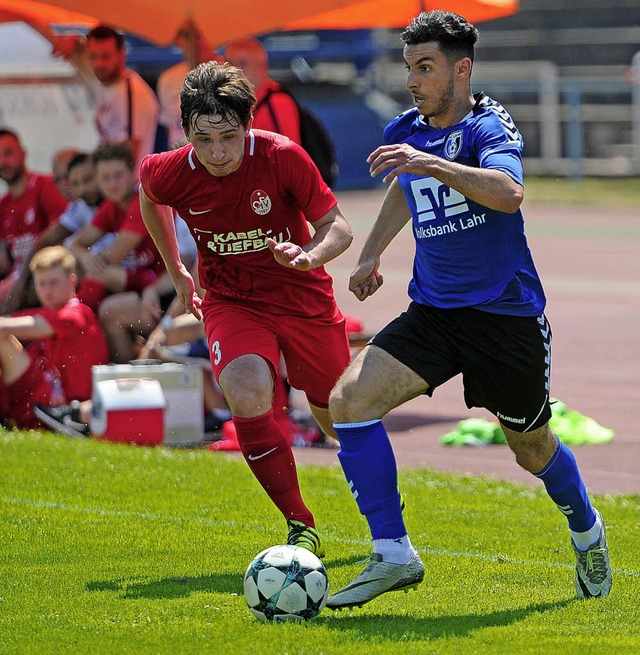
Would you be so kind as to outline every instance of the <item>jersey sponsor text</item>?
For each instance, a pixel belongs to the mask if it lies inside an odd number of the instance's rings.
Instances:
[[[268,248],[267,239],[272,238],[280,243],[291,239],[291,235],[288,228],[283,232],[275,236],[273,235],[272,230],[264,230],[259,228],[244,232],[237,232],[217,233],[201,230],[196,228],[194,231],[197,241],[206,240],[207,247],[213,252],[220,255],[234,255],[260,251]]]
[[[450,220],[445,224],[436,226],[430,225],[426,227],[420,225],[415,231],[415,235],[417,239],[422,239],[449,234],[455,233],[459,230],[465,230],[474,228],[485,223],[485,213],[479,215],[475,215],[465,218],[461,218],[456,222]]]

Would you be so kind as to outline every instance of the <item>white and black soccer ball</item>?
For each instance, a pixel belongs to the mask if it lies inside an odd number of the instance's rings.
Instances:
[[[315,618],[325,606],[329,591],[329,582],[325,567],[316,555],[301,547],[288,545],[277,545],[260,552],[249,565],[244,576],[244,595],[250,610],[259,621],[276,621],[309,620]]]

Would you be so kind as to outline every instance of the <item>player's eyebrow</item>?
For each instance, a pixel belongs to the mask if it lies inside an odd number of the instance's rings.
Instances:
[[[430,62],[430,63],[435,61],[433,57],[427,56],[426,55],[415,61],[413,65],[419,65],[422,63],[426,62]],[[405,59],[404,58],[405,63],[409,66],[409,62]]]
[[[237,128],[231,127],[224,130],[218,132],[218,134],[223,135],[232,133],[236,133],[238,131]],[[202,130],[195,130],[193,135],[197,135],[210,136],[210,133]]]

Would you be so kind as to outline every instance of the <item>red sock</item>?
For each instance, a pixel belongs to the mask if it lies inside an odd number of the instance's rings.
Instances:
[[[289,398],[289,391],[288,384],[280,373],[276,378],[274,384],[273,409],[273,415],[274,419],[279,426],[290,443],[291,441],[290,437],[291,429],[291,422],[288,414]]]
[[[298,481],[295,461],[290,444],[273,417],[273,410],[269,410],[266,414],[252,418],[233,417],[239,444],[244,457],[253,473],[271,499],[287,520],[292,519],[299,521],[308,526],[315,527],[313,516],[302,500]]]

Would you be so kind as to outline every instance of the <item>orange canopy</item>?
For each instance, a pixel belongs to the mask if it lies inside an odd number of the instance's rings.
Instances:
[[[518,0],[259,0],[229,0],[223,3],[212,0],[0,0],[0,21],[23,21],[33,25],[70,24],[92,25],[102,22],[162,45],[170,44],[181,26],[191,19],[203,33],[211,45],[215,47],[237,38],[285,29],[341,29],[387,27],[405,27],[412,18],[424,9],[442,9],[460,13],[473,23],[514,14],[518,7]]]
[[[422,11],[438,9],[454,12],[463,15],[471,24],[511,15],[517,12],[520,0],[355,0],[347,6],[287,22],[285,28],[291,30],[340,29],[377,28],[375,27],[405,28],[412,19]]]
[[[312,14],[347,5],[354,0],[229,0],[222,2],[210,0],[0,0],[0,20],[19,20],[33,24],[98,22],[107,24],[161,45],[170,45],[181,26],[187,21],[193,21],[212,46],[218,46],[234,39],[277,30],[287,21],[300,19]]]
[[[29,0],[0,0],[0,22],[23,22],[31,24],[38,23],[43,25],[62,24],[92,25],[97,22],[95,18],[86,14],[50,5],[49,3]]]

